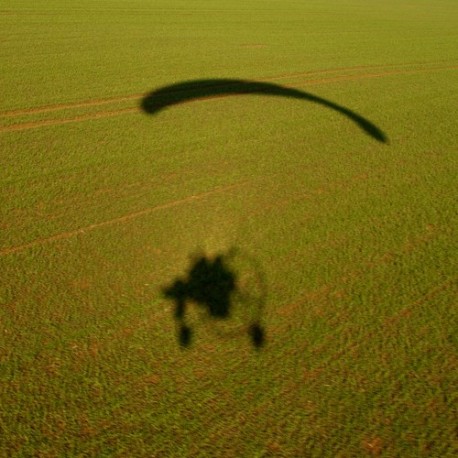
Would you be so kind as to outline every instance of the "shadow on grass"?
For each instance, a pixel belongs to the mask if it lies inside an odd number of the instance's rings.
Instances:
[[[201,99],[253,94],[291,98],[315,103],[331,109],[347,117],[357,124],[366,134],[378,141],[384,143],[388,141],[386,134],[374,124],[359,114],[347,108],[325,99],[300,90],[281,86],[272,83],[231,79],[210,79],[206,80],[200,80],[186,81],[157,89],[144,97],[141,103],[141,107],[144,112],[154,115],[171,106]]]
[[[202,254],[193,257],[189,268],[185,276],[178,277],[162,290],[166,298],[173,300],[175,304],[174,317],[178,326],[178,341],[181,347],[185,348],[191,346],[193,335],[193,331],[187,320],[188,307],[192,305],[198,307],[205,316],[214,322],[219,321],[231,322],[225,329],[241,330],[249,335],[252,345],[259,350],[265,343],[265,331],[261,324],[261,315],[266,295],[265,283],[258,265],[235,249],[231,249],[226,253],[221,253],[213,256]]]
[[[190,347],[193,337],[193,331],[188,318],[188,308],[191,303],[204,312],[206,316],[215,321],[223,321],[238,320],[242,328],[249,335],[254,348],[261,348],[265,342],[265,332],[260,320],[260,313],[265,301],[265,284],[262,280],[262,274],[254,262],[247,270],[234,267],[234,261],[237,257],[236,250],[229,250],[229,253],[222,253],[212,256],[202,254],[194,258],[185,276],[178,277],[162,290],[164,295],[175,302],[174,316],[178,326],[178,341],[182,347]],[[242,95],[257,95],[283,97],[301,100],[321,105],[337,112],[352,120],[362,131],[372,138],[386,144],[388,139],[385,133],[370,121],[352,110],[325,99],[297,89],[285,87],[273,83],[230,79],[208,79],[187,81],[163,87],[152,92],[142,99],[141,108],[146,113],[154,115],[171,106],[196,100]]]

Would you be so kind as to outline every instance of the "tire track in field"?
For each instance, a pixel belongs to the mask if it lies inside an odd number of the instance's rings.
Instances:
[[[8,126],[0,127],[0,132],[11,132],[32,129],[42,127],[63,125],[65,124],[90,120],[113,117],[125,114],[137,112],[139,108],[135,107],[129,107],[127,108],[119,109],[117,110],[103,111],[85,115],[82,115],[70,118],[45,120],[15,124]]]
[[[193,199],[199,199],[211,194],[242,185],[243,183],[232,185],[222,188],[218,188],[214,190],[194,196],[190,196],[182,199],[128,214],[120,217],[97,223],[68,232],[60,233],[53,236],[35,240],[25,244],[4,249],[0,249],[0,256],[22,251],[30,247],[57,240],[69,238],[81,233],[100,227],[125,221],[162,209],[172,207]],[[125,113],[132,113],[139,109],[135,107],[125,108],[125,109],[106,112],[100,112],[58,121],[52,120],[41,121],[41,125],[45,124],[50,125],[61,124],[90,119],[103,118],[109,116],[114,116]],[[326,80],[320,79],[315,82],[322,83],[328,81],[332,82],[341,80],[354,79],[362,79],[362,77],[378,77],[382,76],[403,73],[418,73],[419,70],[400,71],[396,70],[394,71],[375,74],[363,75],[339,76]],[[458,66],[441,67],[438,69],[456,69]],[[427,68],[419,71],[434,71],[438,68]],[[213,96],[211,97],[205,97],[200,99],[219,98],[222,96]],[[32,125],[36,127],[35,123],[27,123],[26,126]]]
[[[49,112],[60,111],[70,109],[91,107],[133,100],[137,100],[146,94],[141,93],[123,96],[84,100],[77,102],[72,102],[60,104],[46,105],[40,107],[21,109],[17,109],[0,112],[0,118],[5,118],[22,116]],[[281,74],[268,77],[262,77],[258,79],[261,81],[273,81],[288,78],[295,78],[304,76],[325,74],[368,69],[381,69],[400,66],[396,64],[386,64],[384,65],[375,65],[359,66],[339,67],[321,70]],[[416,65],[422,67],[430,65],[436,65],[441,62],[427,62],[425,63],[414,63],[400,64],[403,66]]]
[[[385,77],[399,75],[416,74],[458,69],[458,65],[450,65],[452,66],[430,67],[408,70],[394,70],[386,72],[370,73],[350,75],[340,75],[333,77],[302,81],[298,84],[294,84],[292,87],[298,88],[342,82]],[[138,107],[129,107],[115,110],[102,111],[90,114],[82,115],[69,118],[44,120],[21,123],[5,126],[0,126],[0,132],[11,132],[71,123],[117,116],[138,111]],[[96,107],[113,103],[119,103],[125,101],[138,100],[144,95],[140,94],[125,96],[117,98],[90,100],[71,104],[55,105],[35,108],[28,110],[17,110],[0,114],[0,118],[9,118],[49,112],[57,112],[70,109]],[[297,78],[301,76],[310,76],[315,74],[336,73],[339,71],[352,70],[365,67],[348,67],[348,69],[343,68],[339,70],[330,70],[313,73],[295,74],[294,76],[282,75],[277,77],[265,78],[259,79],[262,81],[274,81],[286,78]],[[191,101],[203,101],[215,99],[219,99],[235,96],[232,94],[217,95],[195,98]],[[372,68],[388,68],[381,66],[376,66]],[[180,103],[192,103],[189,101],[184,101]]]
[[[210,191],[195,196],[191,196],[161,205],[130,213],[126,215],[86,226],[72,231],[67,231],[48,237],[32,241],[28,243],[0,250],[0,256],[22,251],[28,248],[38,245],[62,239],[66,239],[78,234],[82,234],[90,230],[105,226],[124,222],[158,210],[171,207],[193,200],[199,199],[218,192],[242,186],[248,183],[248,181],[243,181],[239,183]],[[353,183],[367,180],[370,176],[366,173],[351,176],[350,179],[335,183],[331,186],[321,187],[303,194],[303,193],[272,203],[255,212],[252,212],[248,215],[251,217],[259,213],[263,213],[281,205],[286,205],[296,201],[309,198],[318,195],[329,194],[331,191],[343,186],[346,188]],[[372,174],[380,173],[384,168],[372,169]]]
[[[70,109],[90,107],[141,99],[145,94],[141,93],[130,95],[97,99],[91,99],[78,102],[72,102],[61,104],[47,105],[39,107],[22,109],[18,109],[0,112],[0,118],[8,118],[49,112],[60,111]],[[350,71],[373,69],[383,69],[393,67],[417,66],[421,68],[429,68],[434,69],[433,65],[437,65],[447,61],[440,61],[436,62],[420,62],[401,64],[367,65],[361,66],[338,67],[334,68],[301,72],[288,73],[266,77],[257,78],[261,81],[274,81],[282,79],[303,77]]]
[[[310,76],[322,74],[336,73],[350,71],[377,69],[381,70],[391,68],[398,69],[400,70],[405,67],[418,67],[419,69],[436,68],[442,68],[437,66],[445,64],[451,64],[451,62],[446,60],[441,61],[427,62],[412,62],[397,64],[385,64],[363,65],[344,67],[338,67],[314,71],[314,70],[303,72],[296,72],[277,75],[270,77],[260,78],[261,81],[267,80],[276,80],[290,78],[295,78],[305,76]]]
[[[34,240],[30,242],[20,245],[2,249],[0,251],[0,256],[4,256],[15,253],[44,244],[73,237],[103,227],[126,222],[155,212],[161,210],[172,208],[192,201],[205,199],[206,197],[220,193],[223,193],[232,189],[243,186],[247,181],[241,182],[225,186],[221,186],[206,192],[188,196],[183,198],[158,205],[134,212],[129,213],[122,216],[94,223],[77,229],[56,234],[52,236]]]
[[[0,250],[0,256],[24,250],[30,247],[56,240],[65,239],[98,227],[117,223],[121,223],[154,211],[159,209],[171,207],[195,199],[207,196],[207,195],[245,185],[249,182],[245,180],[236,184],[227,186],[223,188],[219,187],[212,191],[188,197],[162,205],[127,214],[127,215],[91,225],[68,232],[70,233],[65,232],[17,246]],[[251,216],[261,213],[268,212],[273,208],[283,205],[288,205],[297,201],[323,195],[342,188],[347,189],[354,184],[362,181],[366,181],[373,176],[385,171],[384,167],[371,170],[371,173],[365,172],[354,175],[345,180],[340,180],[334,183],[330,186],[321,187],[304,193],[299,193],[294,195],[269,204],[256,211],[250,213]]]
[[[44,113],[79,108],[85,108],[95,106],[100,106],[108,104],[140,99],[144,95],[139,93],[125,96],[108,98],[95,99],[91,99],[78,102],[67,103],[63,104],[47,105],[39,107],[27,109],[21,109],[6,111],[0,113],[0,118],[7,118]]]
[[[42,127],[55,126],[78,122],[114,117],[126,114],[139,113],[139,107],[128,107],[122,109],[103,111],[67,118],[59,119],[54,119],[35,121],[15,124],[7,126],[0,126],[0,132],[12,132],[33,129]]]

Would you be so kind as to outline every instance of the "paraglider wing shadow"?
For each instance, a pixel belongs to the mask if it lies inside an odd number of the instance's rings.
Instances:
[[[318,96],[300,90],[271,83],[233,79],[208,79],[187,81],[163,87],[152,92],[142,99],[141,107],[144,112],[154,115],[171,106],[183,103],[210,98],[255,94],[290,98],[302,100],[321,105],[336,111],[350,119],[355,123],[368,135],[378,141],[384,143],[388,141],[386,134],[369,120],[349,109]]]

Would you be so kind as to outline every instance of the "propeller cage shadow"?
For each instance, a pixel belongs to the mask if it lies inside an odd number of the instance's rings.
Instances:
[[[251,262],[251,268],[237,271],[232,265],[235,258],[240,257],[240,253],[235,250],[231,250],[227,253],[211,256],[202,254],[193,258],[190,267],[185,275],[177,278],[170,284],[162,289],[164,296],[175,303],[174,315],[178,328],[178,342],[183,347],[189,347],[192,339],[192,330],[187,319],[189,305],[196,306],[205,313],[211,321],[229,321],[234,319],[234,315],[238,315],[238,319],[242,318],[241,328],[249,335],[252,345],[257,349],[264,345],[265,333],[261,324],[261,315],[266,296],[265,283],[258,266]]]

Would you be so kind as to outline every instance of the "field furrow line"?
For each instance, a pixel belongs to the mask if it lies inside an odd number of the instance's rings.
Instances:
[[[390,76],[426,73],[448,70],[454,70],[458,69],[458,65],[452,66],[431,68],[418,70],[394,70],[389,72],[375,73],[370,73],[351,75],[346,75],[338,76],[331,78],[320,79],[312,80],[308,80],[295,87],[304,87],[310,85],[318,85],[332,83],[334,82],[360,80],[375,78],[389,77]]]
[[[378,73],[377,76],[382,76],[394,74],[415,73],[453,68],[458,68],[456,65],[448,66],[437,66],[440,62],[427,62],[423,63],[416,63],[377,65],[357,66],[353,66],[294,73],[288,73],[266,77],[261,77],[257,79],[260,81],[275,81],[285,79],[294,79],[304,77],[362,70],[395,68],[395,70],[388,72]],[[145,94],[141,93],[137,93],[123,96],[87,100],[60,104],[46,105],[32,108],[18,109],[0,112],[0,118],[11,118],[45,113],[62,111],[81,108],[88,108],[118,103],[133,101],[141,99]],[[368,74],[357,75],[340,75],[332,79],[324,78],[308,81],[312,84],[331,82],[337,81],[343,78],[348,78],[355,79],[368,77]],[[396,69],[396,67],[404,67],[413,65],[420,68],[410,70]],[[1,130],[8,130],[8,126],[0,129]],[[75,121],[84,119],[71,118]],[[14,126],[9,126],[13,130],[19,130],[14,128]],[[43,121],[41,125],[49,125]]]
[[[21,109],[6,111],[0,114],[0,118],[5,118],[22,116],[64,110],[97,106],[139,99],[144,94],[133,94],[124,96],[98,99],[91,99],[83,101],[63,104],[50,105],[27,109]]]
[[[90,114],[67,118],[35,121],[4,126],[0,126],[0,132],[12,132],[59,125],[118,116],[138,112],[140,109],[136,107],[129,107],[116,110],[102,111]],[[329,84],[346,81],[357,81],[367,79],[379,78],[402,75],[415,74],[448,70],[457,70],[458,66],[437,67],[418,70],[404,70],[402,71],[396,70],[388,72],[337,76],[335,77],[304,81],[299,84],[294,84],[293,88],[303,88],[313,86]],[[197,97],[191,100],[175,103],[178,105],[201,101],[218,100],[223,98],[234,97],[234,93],[217,95]],[[130,100],[138,99],[138,96],[133,96]]]
[[[4,256],[23,251],[27,249],[60,240],[71,238],[80,234],[84,234],[93,230],[104,227],[126,222],[158,211],[175,207],[192,201],[201,200],[209,196],[225,192],[242,186],[248,182],[246,180],[241,182],[225,186],[221,186],[206,192],[188,196],[181,199],[168,202],[164,204],[158,205],[134,212],[129,213],[116,218],[102,221],[70,231],[61,232],[51,236],[39,239],[20,245],[2,249],[0,251],[0,256]]]
[[[85,115],[78,116],[70,118],[35,121],[35,122],[20,123],[7,126],[0,126],[0,132],[10,132],[26,130],[43,127],[56,126],[71,123],[112,117],[130,113],[138,112],[138,108],[134,107],[130,107],[117,110],[103,111]]]
[[[273,80],[271,81],[290,78],[297,78],[305,76],[314,76],[314,75],[334,73],[363,70],[374,70],[378,69],[381,70],[391,68],[396,69],[397,67],[400,71],[406,67],[418,67],[418,70],[427,69],[442,68],[443,64],[453,65],[451,61],[433,61],[429,62],[410,62],[402,64],[389,64],[367,65],[363,65],[344,67],[340,67],[325,69],[318,71],[312,71],[288,73],[262,78],[259,80]]]

